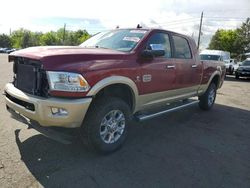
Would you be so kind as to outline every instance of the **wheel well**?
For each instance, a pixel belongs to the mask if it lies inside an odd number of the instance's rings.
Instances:
[[[210,82],[215,84],[217,88],[219,87],[219,83],[220,79],[219,75],[215,75],[212,80],[212,81]]]
[[[107,86],[99,91],[94,98],[94,100],[99,98],[102,97],[115,97],[120,98],[129,105],[129,106],[132,112],[133,111],[135,102],[134,94],[131,88],[128,86],[124,84],[115,84]]]

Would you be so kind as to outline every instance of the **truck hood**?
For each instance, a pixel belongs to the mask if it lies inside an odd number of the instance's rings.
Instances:
[[[132,54],[130,53],[122,52],[109,49],[95,48],[85,48],[78,46],[44,46],[42,47],[34,47],[28,48],[11,53],[9,57],[22,57],[34,60],[40,61],[43,65],[44,69],[48,70],[61,71],[69,71],[80,72],[99,69],[105,69],[114,64],[119,65],[119,67],[131,58]]]
[[[32,47],[21,50],[16,51],[10,54],[12,56],[19,56],[28,58],[36,60],[42,60],[48,57],[60,56],[84,55],[109,55],[126,54],[126,53],[118,51],[108,49],[96,48],[85,48],[78,46],[43,46],[41,47]]]

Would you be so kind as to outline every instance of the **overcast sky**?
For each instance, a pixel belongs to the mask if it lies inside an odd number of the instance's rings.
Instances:
[[[207,46],[211,37],[217,29],[233,29],[237,27],[250,16],[250,0],[208,0],[204,1],[200,0],[155,0],[151,1],[119,0],[71,0],[67,1],[61,0],[42,0],[38,1],[30,0],[5,0],[0,3],[0,33],[10,33],[10,27],[12,31],[21,27],[35,31],[43,31],[41,32],[60,29],[66,22],[66,28],[71,30],[84,29],[93,34],[102,30],[113,29],[118,25],[121,27],[134,27],[139,23],[146,27],[159,27],[189,35],[197,39],[200,15],[204,10],[204,16],[202,32],[201,44],[204,49]]]

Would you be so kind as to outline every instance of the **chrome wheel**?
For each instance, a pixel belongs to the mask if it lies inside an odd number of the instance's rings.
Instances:
[[[216,91],[213,89],[212,88],[209,92],[208,97],[208,105],[211,106],[214,102],[216,94]]]
[[[100,129],[100,135],[102,140],[107,144],[111,144],[116,142],[120,138],[124,131],[125,127],[125,116],[122,111],[118,110],[113,110],[111,111],[105,115],[101,122]]]

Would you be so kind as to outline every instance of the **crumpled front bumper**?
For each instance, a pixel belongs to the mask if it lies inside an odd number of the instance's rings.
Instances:
[[[18,89],[12,84],[8,83],[5,87],[5,98],[6,106],[16,112],[21,114],[29,119],[38,122],[42,126],[47,127],[51,126],[69,128],[75,128],[80,127],[83,121],[88,109],[92,99],[91,97],[87,98],[76,99],[54,98],[56,97],[44,98],[27,94],[22,91]],[[58,115],[52,113],[52,108],[60,108],[65,110],[68,112],[67,115]]]

